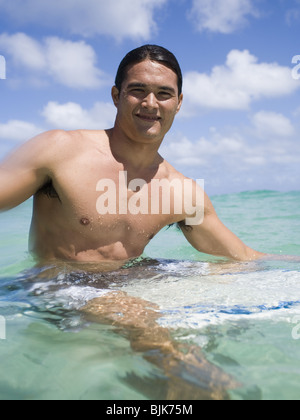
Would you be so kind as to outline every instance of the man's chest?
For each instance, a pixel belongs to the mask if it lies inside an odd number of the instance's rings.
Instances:
[[[77,214],[77,217],[98,219],[101,224],[105,220],[114,221],[118,220],[126,224],[136,224],[139,216],[139,220],[143,220],[143,224],[153,224],[174,223],[174,218],[180,220],[183,213],[183,194],[181,182],[176,180],[171,182],[167,179],[157,176],[150,179],[146,177],[134,177],[125,170],[117,167],[113,169],[104,163],[101,168],[97,165],[74,165],[55,177],[54,184],[62,204]]]

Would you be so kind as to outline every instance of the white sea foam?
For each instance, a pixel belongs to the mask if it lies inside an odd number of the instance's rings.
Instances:
[[[281,318],[286,319],[296,313],[300,314],[300,271],[274,270],[243,271],[239,273],[209,274],[209,265],[198,263],[189,264],[180,262],[165,265],[166,276],[164,279],[142,280],[138,282],[131,281],[122,288],[126,292],[157,304],[160,306],[163,316],[160,322],[164,325],[170,327],[199,328],[211,324],[218,324],[230,320],[250,319],[254,318],[279,320]],[[191,275],[187,275],[188,269]]]
[[[38,282],[33,284],[30,289],[30,293],[40,298],[47,309],[60,307],[69,310],[78,310],[89,301],[116,290],[120,290],[129,294],[157,304],[160,308],[162,315],[160,322],[163,326],[178,328],[190,328],[199,329],[205,326],[244,319],[286,319],[300,313],[300,272],[296,270],[273,269],[266,266],[254,264],[213,264],[200,262],[163,260],[158,264],[140,266],[109,274],[103,280],[101,276],[78,274],[65,275],[45,282]]]

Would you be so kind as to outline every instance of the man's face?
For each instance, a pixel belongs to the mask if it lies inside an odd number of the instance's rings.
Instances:
[[[132,140],[144,143],[152,143],[161,142],[166,134],[170,129],[176,115],[179,111],[182,103],[183,96],[178,94],[178,84],[177,75],[169,68],[161,64],[147,60],[132,66],[128,69],[127,76],[122,85],[121,92],[115,87],[113,88],[112,95],[114,102],[118,110],[117,119],[117,123],[128,137]]]

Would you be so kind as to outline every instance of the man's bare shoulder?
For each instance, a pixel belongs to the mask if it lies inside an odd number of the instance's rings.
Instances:
[[[45,144],[47,143],[50,147],[54,145],[58,146],[62,144],[62,142],[66,142],[70,140],[71,136],[71,132],[63,130],[52,130],[46,131],[38,135],[29,141],[29,143],[36,144]]]
[[[105,131],[76,130],[72,131],[58,130],[52,130],[43,133],[37,136],[28,142],[28,147],[36,151],[40,151],[43,159],[51,162],[53,159],[57,162],[63,159],[69,159],[74,157],[83,153],[83,151],[92,150],[98,141],[99,148],[103,145],[104,149],[107,142],[107,135]]]
[[[165,177],[166,178],[170,180],[170,181],[178,179],[182,181],[185,179],[189,179],[181,173],[175,168],[167,161],[164,158],[163,161],[161,165],[161,167],[164,173]]]
[[[63,150],[64,148],[68,148],[71,146],[76,147],[80,147],[83,143],[87,144],[90,142],[97,140],[100,142],[106,140],[108,137],[104,130],[95,131],[97,130],[75,130],[71,131],[59,130],[50,130],[52,131],[47,131],[35,137],[31,142],[40,143],[45,143],[51,148],[59,148]]]
[[[182,181],[187,181],[191,182],[194,186],[203,191],[206,200],[208,205],[210,205],[210,201],[207,195],[204,190],[204,183],[202,179],[195,179],[188,177],[182,173],[180,172],[175,168],[168,162],[164,160],[165,169],[168,174],[169,179],[171,180],[178,179]]]
[[[25,167],[30,168],[46,168],[51,160],[53,156],[57,155],[58,149],[62,147],[63,142],[68,141],[67,133],[61,130],[54,130],[42,133],[22,144],[18,149],[12,151],[1,164],[2,167],[7,168]]]
[[[205,214],[207,215],[211,214],[215,214],[215,210],[211,201],[205,190],[204,183],[200,182],[200,180],[196,180],[186,176],[180,172],[175,168],[168,162],[164,159],[164,167],[167,174],[167,178],[171,181],[176,180],[180,180],[181,182],[188,181],[186,185],[194,187],[190,188],[187,188],[187,194],[191,194],[193,198],[191,202],[195,205],[197,195],[195,195],[197,191],[198,197],[201,197],[201,203],[204,207]],[[188,202],[188,196],[187,199]]]
[[[72,137],[67,131],[61,130],[50,130],[42,133],[36,136],[25,143],[21,148],[25,151],[31,152],[41,159],[45,159],[48,155],[50,157],[53,153],[56,154],[60,150],[66,149],[70,144]]]

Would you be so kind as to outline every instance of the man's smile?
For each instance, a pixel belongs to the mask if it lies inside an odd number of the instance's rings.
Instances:
[[[156,115],[146,114],[136,114],[136,118],[137,117],[141,120],[148,122],[153,122],[160,121],[162,118]]]

